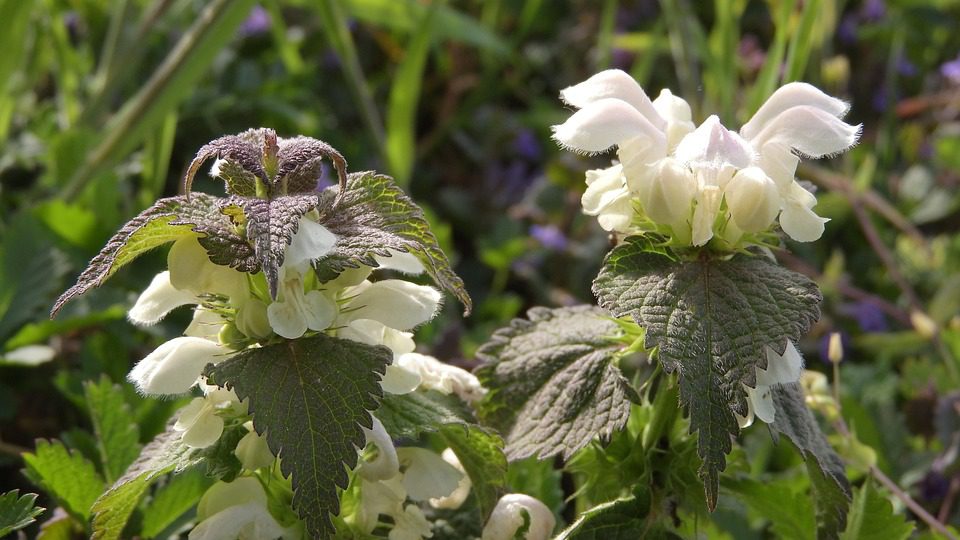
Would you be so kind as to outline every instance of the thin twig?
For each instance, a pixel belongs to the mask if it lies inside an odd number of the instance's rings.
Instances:
[[[0,453],[1,453],[20,458],[23,453],[31,451],[30,449],[14,444],[10,443],[0,440]]]
[[[948,520],[954,503],[960,490],[960,476],[954,475],[950,482],[948,492],[940,508],[937,516],[940,521],[945,522]]]

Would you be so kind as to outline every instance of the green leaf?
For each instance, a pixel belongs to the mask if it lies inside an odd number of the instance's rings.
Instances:
[[[268,284],[271,297],[277,298],[279,279],[279,269],[283,262],[286,249],[299,227],[299,221],[302,216],[317,206],[318,199],[316,195],[292,195],[267,200],[261,199],[232,199],[230,203],[240,205],[246,218],[247,236],[253,243],[256,263],[263,272]]]
[[[91,508],[104,489],[104,483],[98,474],[93,464],[77,452],[68,451],[59,441],[49,442],[38,438],[34,453],[24,453],[23,457],[26,467],[25,473],[34,482],[49,492],[66,511],[78,521],[86,522],[91,514]]]
[[[649,502],[644,503],[634,496],[630,496],[600,504],[581,513],[575,522],[557,536],[555,540],[630,540],[638,538],[680,538],[675,535],[666,535],[664,531],[656,526],[648,523],[645,517],[649,512]]]
[[[238,258],[233,252],[247,244],[234,233],[231,219],[219,211],[218,198],[205,194],[195,194],[189,199],[183,196],[160,199],[151,207],[129,221],[114,235],[78,278],[76,283],[56,300],[50,316],[54,317],[66,303],[89,290],[100,286],[119,269],[140,255],[156,247],[194,233],[202,235],[200,241],[208,251],[212,261],[221,265]]]
[[[329,515],[337,515],[339,508],[337,487],[345,488],[349,480],[344,466],[355,467],[358,456],[356,448],[363,447],[365,438],[360,426],[372,427],[369,411],[376,409],[381,395],[379,379],[392,359],[390,349],[319,335],[242,351],[216,366],[208,366],[205,373],[214,384],[233,388],[241,400],[248,399],[256,431],[265,436],[272,453],[281,457],[281,469],[284,475],[292,475],[294,493],[293,505],[304,520],[311,535],[324,538],[334,532]]]
[[[391,249],[415,255],[438,286],[456,296],[465,307],[465,314],[469,314],[473,305],[462,281],[453,271],[444,253],[439,247],[422,210],[399,188],[391,178],[368,171],[350,174],[347,179],[346,189],[337,203],[338,191],[333,185],[321,194],[320,222],[338,237],[336,245],[330,254],[314,266],[322,280],[331,279],[347,268],[354,268],[359,265],[378,266],[374,256],[391,256]]]
[[[111,484],[122,476],[124,472],[140,453],[139,432],[121,387],[113,384],[107,376],[103,375],[97,384],[91,381],[84,384],[85,397],[92,421],[106,481]]]
[[[487,519],[499,499],[506,491],[507,460],[503,450],[503,440],[495,432],[489,432],[477,425],[449,425],[441,428],[440,432],[449,447],[453,450],[470,479],[472,484],[472,493],[476,496],[483,523]]]
[[[476,373],[484,387],[490,389],[479,405],[481,419],[505,435],[507,456],[512,460],[535,456],[544,459],[561,454],[565,460],[596,437],[604,439],[624,426],[630,414],[629,384],[612,360],[622,346],[608,338],[619,334],[618,327],[603,310],[590,305],[553,309],[533,308],[527,313],[529,320],[514,319],[508,327],[500,329],[477,352],[477,358],[485,363]]]
[[[816,513],[817,533],[819,538],[834,538],[844,528],[850,503],[850,489],[842,461],[826,440],[810,410],[806,406],[803,391],[798,382],[774,387],[772,395],[776,413],[774,423],[769,425],[772,435],[785,434],[798,449],[805,461],[812,485],[813,497]]]
[[[157,536],[184,514],[195,506],[203,494],[214,481],[205,475],[201,467],[196,466],[170,477],[169,482],[159,488],[145,509],[140,533],[143,537],[152,538]]]
[[[786,482],[759,481],[747,478],[736,479],[724,479],[721,486],[735,495],[737,499],[756,511],[759,516],[770,521],[772,532],[779,538],[790,540],[809,540],[813,538],[815,529],[813,502],[803,497],[793,486]],[[789,507],[789,511],[783,510]]]
[[[445,395],[435,391],[416,391],[400,395],[386,394],[375,416],[380,419],[388,433],[395,439],[415,440],[424,432],[436,432],[441,426],[453,424],[466,424],[465,414],[458,400],[454,397]]]
[[[703,480],[709,509],[716,508],[719,474],[726,466],[725,454],[731,450],[731,439],[740,431],[733,412],[747,416],[747,400],[743,384],[753,387],[756,383],[756,368],[766,369],[766,347],[782,355],[788,340],[797,340],[819,317],[820,292],[814,283],[802,275],[789,271],[760,256],[739,255],[729,260],[673,261],[661,255],[647,252],[643,238],[631,237],[608,254],[592,288],[600,304],[616,316],[630,315],[645,331],[645,347],[654,349],[666,372],[678,372],[681,404],[689,409],[692,431],[698,432],[698,452],[703,461],[699,474]]]
[[[131,514],[137,507],[142,496],[153,482],[162,475],[184,469],[196,463],[192,456],[196,451],[182,444],[181,433],[173,428],[174,422],[170,422],[166,430],[144,447],[136,461],[132,463],[123,476],[116,481],[110,488],[97,499],[93,506],[94,517],[92,526],[93,532],[92,538],[99,540],[114,540],[120,538],[124,528]]]
[[[19,490],[13,490],[0,495],[0,537],[4,537],[12,532],[19,530],[33,523],[36,517],[43,513],[44,508],[35,506],[37,494],[26,494],[19,497]]]
[[[855,490],[847,526],[840,536],[840,540],[904,540],[911,536],[915,526],[913,522],[908,522],[902,514],[895,513],[892,504],[874,484],[872,477],[868,477],[863,486]]]

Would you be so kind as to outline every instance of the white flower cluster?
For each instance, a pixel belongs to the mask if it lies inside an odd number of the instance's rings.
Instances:
[[[584,213],[596,216],[605,230],[626,234],[641,232],[647,219],[662,230],[668,230],[677,245],[703,246],[716,236],[735,247],[745,233],[758,233],[768,230],[779,215],[780,228],[794,240],[807,242],[820,238],[826,221],[812,211],[817,199],[794,179],[800,156],[819,158],[837,154],[856,144],[861,128],[841,121],[849,106],[806,83],[790,83],[778,89],[737,133],[726,128],[712,115],[699,126],[694,125],[689,104],[666,89],[652,102],[637,82],[621,70],[607,70],[561,92],[564,102],[578,109],[564,124],[554,126],[554,138],[565,148],[584,153],[599,153],[617,145],[619,162],[610,168],[587,171],[587,188],[582,199]]]

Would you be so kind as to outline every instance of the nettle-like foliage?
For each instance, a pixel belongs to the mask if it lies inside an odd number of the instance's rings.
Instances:
[[[448,508],[463,505],[468,493],[474,494],[469,504],[481,521],[494,512],[505,487],[505,461],[499,436],[477,424],[469,405],[483,393],[474,376],[414,351],[411,329],[434,317],[442,295],[432,287],[378,275],[380,268],[404,274],[426,273],[436,285],[458,298],[468,314],[472,302],[433,235],[421,210],[388,177],[371,172],[347,173],[345,159],[326,143],[305,137],[282,139],[269,129],[254,129],[205,144],[187,170],[184,194],[160,200],[122,227],[54,305],[52,316],[74,298],[100,285],[140,254],[172,241],[167,271],[159,273],[128,314],[133,323],[149,326],[180,305],[195,305],[193,321],[182,335],[163,344],[134,367],[128,377],[144,395],[197,395],[176,416],[165,431],[138,453],[136,428],[118,420],[102,402],[116,397],[108,384],[90,408],[109,417],[125,450],[102,475],[79,454],[71,454],[59,443],[43,444],[27,460],[28,475],[51,492],[80,523],[92,519],[91,532],[96,539],[131,536],[130,516],[141,507],[147,515],[166,516],[160,492],[148,498],[152,485],[169,474],[201,469],[216,480],[200,500],[191,538],[252,537],[365,537],[384,530],[383,515],[398,533],[429,534],[430,528],[417,501]],[[215,158],[210,174],[226,184],[223,198],[190,191],[191,183],[205,160]],[[90,485],[83,489],[57,476],[62,464],[73,461]],[[324,160],[332,163],[339,182],[320,191],[318,187]],[[151,537],[176,519],[148,518],[140,533]],[[447,456],[418,447],[427,439],[450,449]]]
[[[700,463],[698,472],[710,511],[717,506],[723,470],[737,434],[758,419],[766,423],[775,439],[784,434],[802,454],[810,473],[820,536],[833,537],[843,530],[851,493],[842,464],[807,407],[799,383],[803,362],[794,344],[820,316],[821,293],[812,281],[777,264],[768,248],[777,246],[779,229],[799,242],[819,239],[826,222],[812,211],[817,199],[793,177],[801,156],[820,157],[839,153],[855,143],[860,129],[840,120],[848,106],[809,85],[794,82],[779,89],[738,132],[726,129],[714,115],[696,127],[687,103],[666,90],[654,101],[624,72],[610,69],[562,92],[562,99],[577,110],[553,135],[563,147],[594,154],[616,146],[619,161],[607,169],[587,171],[583,211],[598,218],[615,242],[592,286],[600,307],[536,308],[496,333],[477,355],[485,363],[476,373],[489,391],[480,404],[480,418],[503,432],[509,458],[560,456],[587,479],[579,494],[589,497],[605,484],[632,496],[593,508],[564,533],[564,537],[593,537],[598,531],[645,534],[657,529],[656,497],[687,488],[681,478],[656,472],[664,451],[677,454],[666,469],[681,467],[686,442],[667,427],[672,398],[686,413]],[[591,441],[614,441],[605,453]],[[605,477],[604,468],[617,468],[617,478]],[[624,440],[633,440],[634,451],[623,449]]]

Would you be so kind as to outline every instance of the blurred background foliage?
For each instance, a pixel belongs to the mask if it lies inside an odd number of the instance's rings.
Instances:
[[[610,66],[628,70],[652,96],[667,87],[691,102],[696,122],[715,112],[729,126],[739,126],[781,82],[803,79],[851,102],[850,122],[864,124],[861,144],[845,158],[803,167],[799,175],[819,187],[818,213],[832,219],[822,240],[812,244],[787,243],[780,261],[815,278],[825,293],[822,320],[801,345],[809,369],[833,374],[825,353],[830,332],[844,336],[838,392],[855,439],[837,439],[856,480],[874,463],[937,518],[953,525],[960,523],[960,233],[960,1],[914,0],[675,0],[433,0],[0,0],[0,252],[0,489],[34,490],[21,474],[21,452],[35,447],[35,438],[58,438],[99,464],[83,381],[119,382],[143,442],[159,431],[179,402],[140,399],[123,379],[131,364],[185,326],[189,313],[179,313],[145,332],[124,322],[125,311],[162,265],[163,251],[143,257],[105,286],[69,306],[54,322],[46,318],[51,305],[117,227],[158,198],[177,194],[185,167],[199,147],[215,137],[261,126],[325,140],[343,153],[353,171],[374,169],[394,175],[424,209],[479,307],[466,321],[453,303],[417,337],[437,357],[465,367],[490,332],[531,306],[593,302],[589,286],[610,243],[593,219],[579,214],[584,170],[608,165],[611,156],[581,157],[557,149],[549,128],[569,115],[557,98],[559,90]],[[731,469],[774,475],[787,458],[756,428],[744,435],[746,454]],[[769,517],[727,499],[710,526],[742,538],[757,534]],[[199,180],[195,188],[219,194],[221,187]]]

